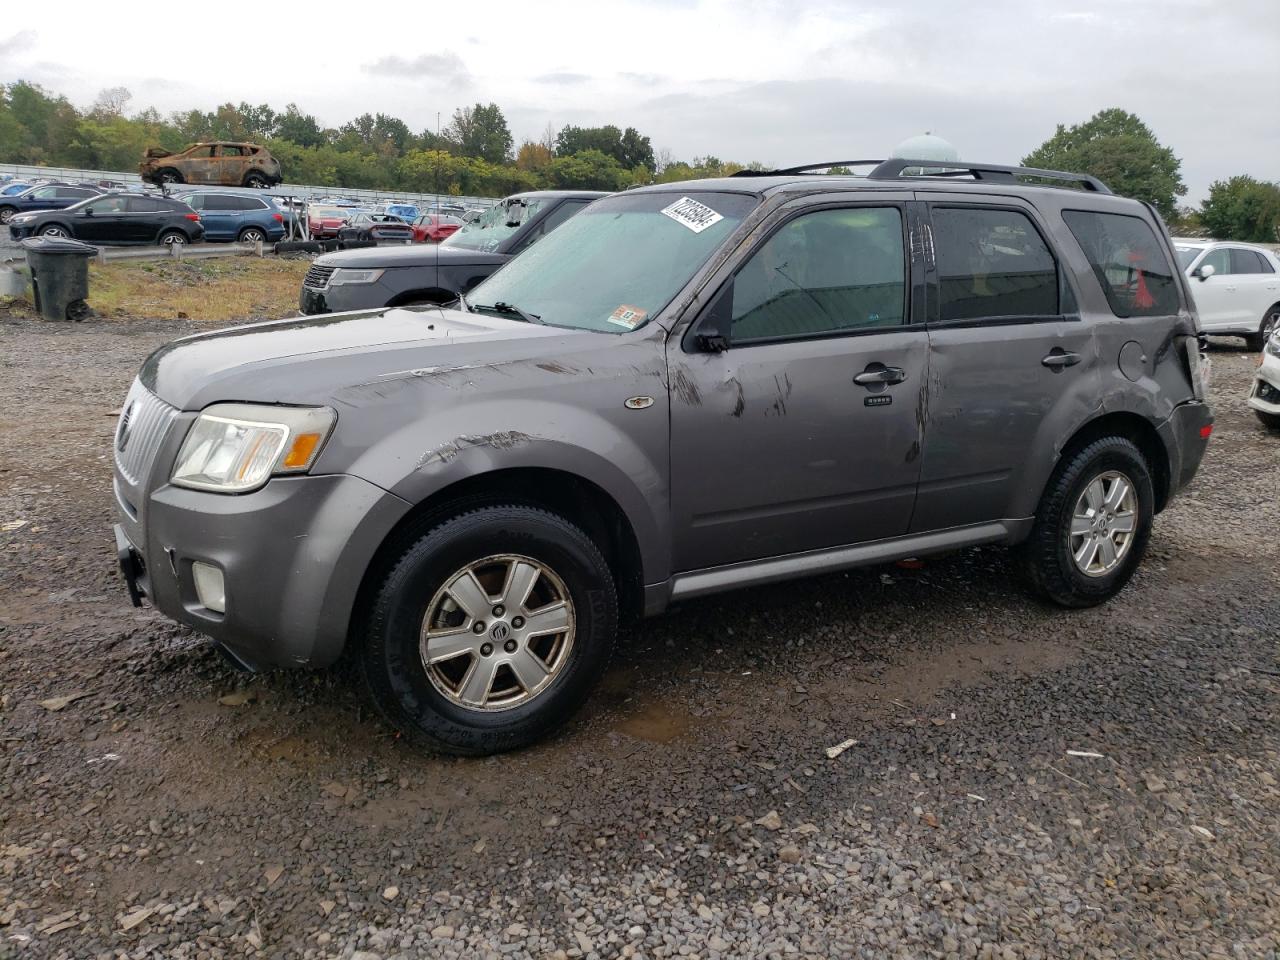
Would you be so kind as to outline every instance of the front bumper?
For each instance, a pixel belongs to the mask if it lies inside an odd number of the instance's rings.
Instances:
[[[1212,410],[1208,404],[1200,401],[1188,401],[1175,407],[1171,416],[1157,428],[1169,457],[1169,481],[1168,500],[1174,496],[1191,482],[1197,471],[1207,448],[1214,421]]]
[[[338,284],[319,289],[302,285],[299,300],[299,311],[307,315],[385,308],[396,293],[379,282],[363,284]]]
[[[1274,415],[1280,416],[1280,359],[1269,354],[1264,354],[1262,363],[1257,372],[1247,400],[1248,405],[1255,410]]]
[[[324,666],[336,660],[343,649],[361,581],[382,541],[411,505],[365,480],[347,475],[277,477],[255,492],[237,496],[190,490],[165,484],[147,496],[144,512],[118,501],[115,535],[123,575],[135,602],[143,597],[163,613],[212,637],[245,666],[255,669],[271,666]],[[203,606],[198,599],[191,565],[198,560],[220,568],[225,582],[226,611],[220,614]]]

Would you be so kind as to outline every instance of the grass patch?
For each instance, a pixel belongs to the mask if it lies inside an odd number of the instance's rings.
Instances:
[[[282,318],[296,313],[301,281],[311,262],[306,258],[285,258],[230,257],[204,260],[111,262],[102,265],[91,263],[88,304],[102,317],[137,317],[222,322]]]

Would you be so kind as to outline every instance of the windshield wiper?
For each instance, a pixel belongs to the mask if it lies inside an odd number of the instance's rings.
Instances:
[[[515,316],[527,323],[544,324],[540,316],[531,314],[512,304],[502,301],[498,301],[491,305],[475,305],[476,310],[489,310],[502,315]]]

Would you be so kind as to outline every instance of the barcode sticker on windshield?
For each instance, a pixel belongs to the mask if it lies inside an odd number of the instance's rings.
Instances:
[[[647,312],[637,307],[626,305],[621,305],[607,318],[608,322],[630,329],[634,329],[647,317]]]
[[[660,212],[685,226],[695,233],[699,233],[723,219],[722,215],[705,205],[688,197],[683,197],[660,211]]]

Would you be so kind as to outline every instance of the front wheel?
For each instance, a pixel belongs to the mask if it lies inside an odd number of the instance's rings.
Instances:
[[[37,235],[41,236],[59,238],[65,238],[69,237],[69,233],[61,226],[55,224],[51,224],[42,227],[37,231]]]
[[[614,645],[619,614],[613,577],[599,548],[582,530],[560,516],[531,506],[507,505],[478,508],[436,526],[408,548],[381,583],[364,626],[362,665],[372,700],[388,721],[433,749],[464,755],[484,755],[526,746],[560,726],[579,708],[607,667]]]
[[[1065,454],[1052,475],[1037,511],[1032,533],[1022,548],[1024,568],[1033,590],[1043,598],[1064,607],[1079,608],[1097,605],[1116,595],[1129,581],[1145,553],[1154,515],[1154,491],[1149,467],[1141,451],[1128,439],[1114,436],[1100,438],[1084,447]]]

